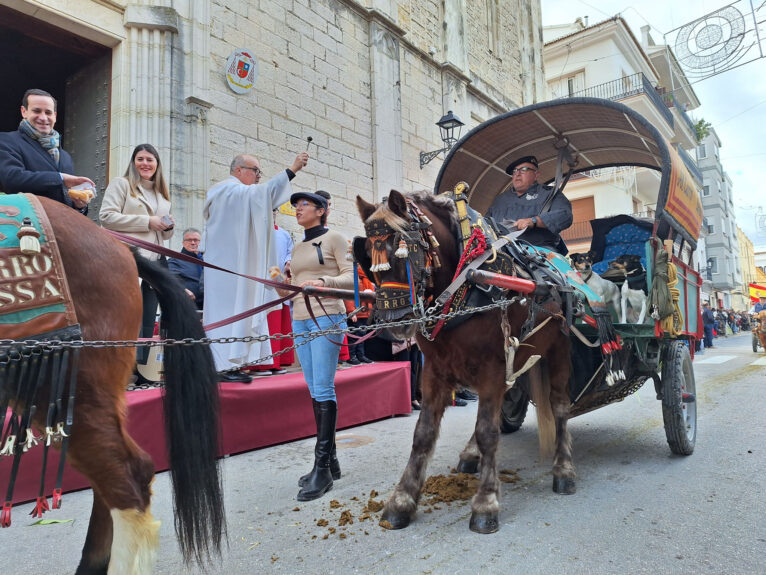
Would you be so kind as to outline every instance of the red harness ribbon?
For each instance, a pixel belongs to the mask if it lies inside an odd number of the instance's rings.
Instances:
[[[487,247],[486,238],[483,232],[480,228],[476,227],[467,241],[464,250],[453,277],[453,281],[459,276],[463,268],[471,261],[485,252]],[[435,338],[438,334],[446,322],[445,317],[438,321],[431,334],[431,338]],[[446,314],[449,310],[452,304],[454,296],[445,303],[440,315]]]

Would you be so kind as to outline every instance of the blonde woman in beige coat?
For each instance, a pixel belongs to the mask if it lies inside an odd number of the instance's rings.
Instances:
[[[161,245],[172,236],[175,223],[170,211],[171,205],[168,186],[164,177],[159,156],[155,148],[149,144],[141,144],[134,149],[131,160],[124,177],[117,177],[110,182],[105,192],[100,211],[101,224],[105,228],[116,231],[156,244]],[[140,337],[152,337],[157,307],[157,296],[147,282],[143,282],[141,287],[143,299],[143,316]],[[151,260],[159,260],[165,264],[165,257],[141,248],[140,254]],[[146,363],[148,348],[137,348],[138,363]]]

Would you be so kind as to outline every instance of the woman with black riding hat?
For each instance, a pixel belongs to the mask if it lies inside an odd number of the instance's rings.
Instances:
[[[296,350],[312,400],[317,430],[314,466],[310,473],[299,478],[300,490],[297,497],[298,501],[308,501],[321,497],[333,486],[333,479],[339,479],[341,474],[335,448],[335,430],[337,418],[337,401],[334,385],[334,380],[342,336],[320,336],[306,343],[306,337],[296,336]],[[290,201],[295,208],[297,221],[305,230],[304,240],[294,246],[291,261],[291,283],[302,287],[309,286],[348,288],[353,287],[353,266],[346,258],[347,241],[340,233],[326,228],[328,202],[323,196],[315,193],[300,192],[292,194]],[[292,327],[294,333],[302,334],[333,329],[345,329],[345,307],[341,300],[321,297],[321,306],[312,298],[312,310],[308,309],[303,298],[294,299]]]

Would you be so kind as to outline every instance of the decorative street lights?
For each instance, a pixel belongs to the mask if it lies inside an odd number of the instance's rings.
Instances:
[[[450,109],[436,124],[440,130],[441,138],[444,144],[443,148],[429,152],[420,152],[420,170],[433,159],[440,154],[450,150],[460,137],[460,131],[464,124]],[[454,135],[457,128],[457,136]]]

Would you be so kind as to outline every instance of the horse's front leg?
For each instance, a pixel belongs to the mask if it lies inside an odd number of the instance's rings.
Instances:
[[[474,436],[481,456],[481,468],[477,492],[472,501],[472,513],[469,526],[471,530],[480,533],[493,533],[499,529],[499,481],[496,468],[496,452],[500,434],[498,417],[502,394],[495,389],[488,389],[485,393],[480,394],[476,427]]]
[[[82,553],[82,558],[75,575],[107,575],[107,570],[109,565],[113,533],[113,525],[109,510],[99,493],[93,490],[93,505],[85,543]]]
[[[437,387],[433,370],[429,367],[432,362],[426,362],[423,375],[423,402],[418,421],[414,432],[412,449],[407,466],[396,488],[385,504],[381,520],[388,522],[384,527],[394,529],[406,528],[415,515],[425,477],[426,467],[432,455],[438,435],[440,424],[446,405],[447,398],[451,390],[445,386]]]

